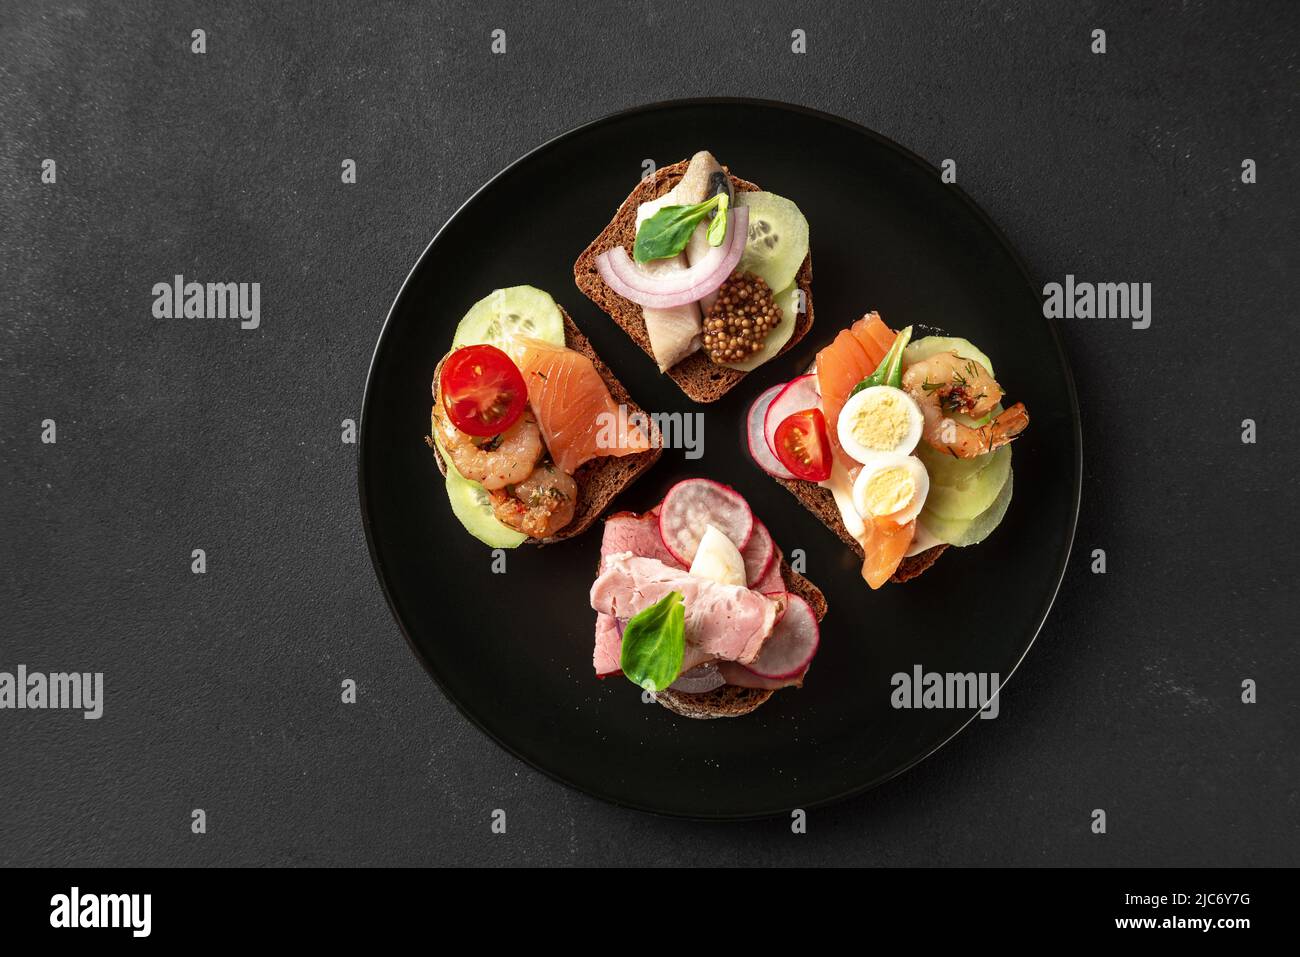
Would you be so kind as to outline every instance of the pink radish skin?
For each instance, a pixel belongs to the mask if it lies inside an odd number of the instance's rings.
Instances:
[[[749,543],[740,551],[745,565],[747,585],[752,588],[761,581],[770,569],[777,552],[773,539],[763,523],[755,518]]]
[[[765,433],[766,414],[772,402],[786,387],[786,383],[782,383],[765,390],[751,406],[747,418],[747,438],[750,455],[761,469],[778,478],[789,480],[796,478],[775,456],[770,446]]]
[[[659,507],[659,532],[665,547],[685,566],[689,568],[707,525],[712,524],[730,539],[743,553],[753,533],[755,519],[747,503],[733,488],[710,480],[697,478],[681,481],[670,489]]]
[[[769,405],[764,419],[764,436],[770,452],[776,456],[775,434],[778,427],[784,420],[794,413],[814,407],[820,407],[820,396],[816,387],[817,378],[815,374],[807,374],[791,380]]]
[[[804,670],[815,655],[820,641],[819,628],[815,614],[810,607],[801,597],[791,594],[786,612],[774,628],[756,659],[745,666],[760,677],[775,679],[792,678]]]
[[[775,556],[769,568],[761,580],[754,584],[752,588],[766,594],[786,590],[786,585],[781,570],[782,555],[779,549],[775,549]]]
[[[719,662],[719,669],[726,679],[728,684],[740,687],[776,690],[791,687],[797,687],[801,685],[807,674],[806,669],[793,676],[783,679],[772,679],[759,676],[748,668],[736,662]]]

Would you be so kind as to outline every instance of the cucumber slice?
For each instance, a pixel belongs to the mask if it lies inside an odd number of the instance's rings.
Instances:
[[[994,371],[991,361],[985,354],[966,339],[955,337],[928,336],[912,341],[904,350],[903,357],[904,369],[911,364],[921,361],[941,352],[954,352],[960,357],[973,360],[983,366],[992,377]]]
[[[940,486],[958,487],[969,483],[971,479],[990,464],[993,459],[993,455],[985,455],[972,459],[960,459],[936,450],[923,439],[917,446],[915,453],[925,466],[929,475],[932,486]]]
[[[809,229],[807,220],[793,202],[775,194],[764,192],[739,192],[735,201],[749,209],[748,237],[745,251],[737,268],[742,272],[754,272],[764,280],[772,290],[783,290],[792,284],[809,250]]]
[[[999,525],[1006,513],[1013,494],[1013,473],[1009,470],[1006,479],[998,494],[988,508],[973,519],[963,521],[943,519],[923,510],[919,520],[936,538],[958,547],[964,547],[982,542]]]
[[[446,469],[446,489],[453,513],[471,535],[492,548],[515,548],[524,542],[528,536],[505,525],[495,518],[487,493],[480,483],[465,478],[458,472],[435,433],[434,439]]]
[[[1011,471],[1011,446],[1006,445],[993,452],[969,461],[989,460],[985,465],[952,484],[936,484],[932,475],[932,484],[923,509],[930,515],[951,521],[967,521],[977,517],[991,506],[997,498]]]
[[[768,333],[764,341],[764,347],[761,351],[742,361],[733,363],[724,363],[727,367],[746,372],[752,371],[774,357],[785,345],[791,337],[798,320],[799,288],[794,285],[773,296],[775,303],[781,311],[781,320]]]
[[[535,338],[557,346],[565,346],[563,315],[551,296],[546,292],[531,286],[516,286],[495,290],[473,305],[459,323],[452,344],[453,348],[477,344],[490,344],[501,348],[511,336],[517,335]]]
[[[498,548],[514,548],[526,541],[527,536],[502,524],[495,518],[486,492],[480,484],[463,478],[453,469],[449,468],[446,478],[447,493],[454,514],[474,537],[491,547]]]

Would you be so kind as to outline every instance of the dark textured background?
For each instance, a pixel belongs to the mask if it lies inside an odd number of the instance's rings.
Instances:
[[[3,467],[0,669],[105,671],[108,702],[99,722],[65,712],[0,712],[0,864],[469,864],[473,863],[1298,864],[1295,430],[1293,405],[1300,17],[1297,4],[766,3],[734,23],[719,4],[135,4],[5,3],[0,8],[0,457]],[[813,814],[807,836],[792,837],[785,822],[707,826],[622,811],[571,791],[514,760],[471,727],[441,696],[398,635],[369,564],[355,500],[355,447],[339,443],[339,420],[357,417],[368,360],[387,307],[424,243],[478,185],[532,146],[587,120],[644,102],[693,95],[752,95],[801,103],[857,120],[930,159],[956,158],[960,183],[1004,229],[1038,279],[1153,282],[1153,327],[1084,320],[1062,322],[1084,408],[1085,502],[1069,577],[1040,639],[1002,696],[1001,712],[882,790]],[[151,286],[179,272],[196,279],[262,282],[262,329],[244,333],[231,321],[154,321]],[[510,833],[493,837],[487,823],[492,808],[507,808]],[[1109,573],[1089,574],[1089,551],[1106,548]],[[338,704],[344,677],[360,684],[359,704]],[[58,420],[58,445],[39,443],[41,419]],[[1242,678],[1259,680],[1259,704],[1240,703]],[[210,832],[191,835],[189,810],[205,808]],[[207,55],[188,52],[192,28],[208,30]],[[1091,835],[1089,813],[1105,807],[1110,833]],[[510,52],[491,56],[489,32],[506,29]],[[339,183],[342,158],[358,160],[358,184]],[[1108,54],[1089,53],[1092,28],[1107,29]],[[1259,422],[1259,444],[1240,443],[1242,418]],[[193,547],[207,549],[208,575],[189,572]],[[1260,164],[1256,186],[1239,182],[1243,157]],[[43,158],[58,160],[58,184],[39,183]],[[794,27],[808,31],[807,55],[788,52]]]

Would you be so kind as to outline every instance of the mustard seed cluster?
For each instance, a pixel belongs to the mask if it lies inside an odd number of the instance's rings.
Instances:
[[[749,358],[763,348],[766,337],[782,318],[782,311],[775,304],[772,293],[766,282],[755,274],[736,271],[719,288],[717,297],[703,323],[703,343],[705,351],[715,363],[738,362]]]

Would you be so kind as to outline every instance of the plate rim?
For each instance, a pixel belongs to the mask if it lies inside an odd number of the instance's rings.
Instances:
[[[785,807],[750,813],[697,814],[664,809],[616,797],[577,783],[527,758],[487,728],[445,685],[414,640],[398,612],[386,570],[378,554],[366,486],[366,443],[377,365],[398,308],[414,278],[446,230],[476,200],[517,167],[570,138],[628,117],[684,107],[707,106],[752,106],[782,110],[838,125],[892,150],[910,162],[938,175],[938,169],[918,154],[889,137],[843,117],[800,104],[763,98],[741,97],[700,97],[663,100],[627,108],[589,120],[551,137],[516,158],[476,188],[437,229],[404,278],[384,318],[367,369],[359,420],[356,462],[358,499],[369,558],[388,608],[411,652],[447,700],[480,732],[514,758],[564,786],[612,805],[670,819],[714,822],[766,820],[792,810]],[[1072,368],[1056,319],[1043,315],[1064,374],[1075,460],[1072,481],[1068,536],[1056,570],[1056,582],[1041,609],[1037,625],[1016,662],[999,683],[995,698],[1013,677],[1040,636],[1067,575],[1077,532],[1082,499],[1083,450],[1082,415]],[[974,711],[948,735],[928,750],[882,776],[846,790],[802,805],[805,810],[829,806],[865,794],[893,781],[943,749],[968,728],[981,712]],[[1003,248],[1031,291],[1038,289],[1025,260],[994,220],[955,182],[950,188]]]

